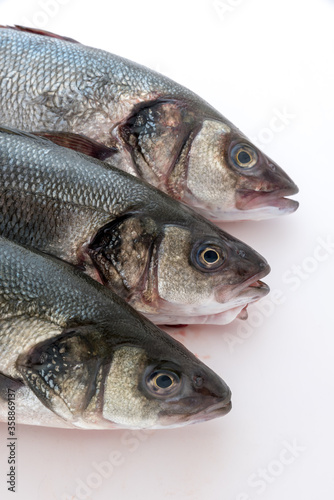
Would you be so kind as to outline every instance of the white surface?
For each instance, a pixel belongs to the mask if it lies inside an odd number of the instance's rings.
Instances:
[[[175,334],[228,382],[233,392],[233,410],[225,418],[181,429],[132,434],[122,431],[66,431],[23,426],[19,428],[17,494],[6,492],[7,457],[5,424],[0,426],[0,498],[22,500],[108,499],[183,500],[281,500],[334,498],[333,453],[333,306],[334,248],[317,252],[320,239],[334,238],[333,209],[333,86],[334,2],[323,0],[268,1],[264,0],[195,0],[171,0],[167,2],[144,0],[111,1],[61,0],[9,0],[0,2],[1,24],[39,24],[43,28],[119,54],[159,70],[195,91],[218,109],[250,137],[266,138],[274,114],[285,109],[292,116],[280,131],[274,132],[263,149],[288,172],[300,187],[300,210],[292,216],[264,222],[224,225],[230,232],[244,240],[266,256],[273,269],[266,282],[281,293],[281,304],[273,305],[273,293],[266,300],[266,311],[260,305],[251,307],[249,322],[237,322],[227,327],[187,327],[185,336]],[[111,459],[113,451],[121,454],[120,463],[102,477],[94,465]],[[255,483],[262,467],[269,474],[263,483]],[[284,450],[294,442],[301,447],[294,455]],[[294,276],[293,266],[304,267],[302,278]],[[76,488],[85,483],[87,492]]]

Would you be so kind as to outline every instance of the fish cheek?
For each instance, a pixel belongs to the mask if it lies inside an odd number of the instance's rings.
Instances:
[[[151,246],[156,234],[156,228],[154,223],[151,219],[131,216],[111,223],[100,230],[88,248],[88,252],[104,283],[125,299],[136,289],[141,288],[145,286],[145,272],[149,264]]]
[[[57,338],[38,345],[27,353],[23,354],[18,358],[17,367],[25,382],[45,406],[65,420],[74,421],[81,415],[96,392],[96,379],[101,363],[101,359],[97,354],[91,342],[83,335],[70,332]]]
[[[176,304],[184,305],[187,304],[201,304],[212,296],[213,292],[214,279],[210,276],[197,270],[190,262],[190,257],[193,244],[190,231],[182,227],[170,226],[165,228],[165,235],[159,250],[158,279],[158,288],[160,298],[169,302],[169,308]]]
[[[235,188],[237,181],[237,174],[231,170],[227,164],[225,152],[229,145],[230,132],[230,128],[222,122],[210,120],[204,121],[201,129],[194,139],[188,157],[187,195],[197,207],[218,206],[225,210],[234,206],[235,202]]]
[[[126,122],[120,129],[121,136],[131,149],[133,159],[138,171],[139,176],[143,178],[157,186],[161,186],[166,182],[169,171],[174,165],[181,151],[183,146],[196,123],[194,113],[188,110],[178,102],[167,101],[157,103],[141,109]]]
[[[140,389],[140,382],[144,372],[149,362],[143,349],[136,347],[124,346],[115,350],[109,373],[106,379],[104,389],[104,396],[103,417],[112,422],[132,428],[143,428],[153,426],[156,424],[160,410],[161,402],[157,400],[147,398]]]

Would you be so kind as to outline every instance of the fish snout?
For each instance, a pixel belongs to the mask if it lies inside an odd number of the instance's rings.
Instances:
[[[231,397],[231,393],[230,389],[224,381],[216,374],[209,369],[208,370],[208,374],[204,373],[193,377],[193,389],[197,395],[205,398],[208,397],[213,398],[220,401],[224,401],[226,404],[230,402]]]
[[[210,393],[206,393],[205,391],[199,392],[198,396],[202,401],[202,410],[191,416],[189,420],[193,420],[197,422],[202,422],[226,415],[231,410],[232,406],[231,399],[232,393],[228,386],[220,379],[222,383],[220,388],[211,389]]]
[[[240,182],[236,191],[236,208],[245,213],[245,218],[262,219],[294,212],[299,206],[298,202],[287,197],[297,194],[299,191],[298,187],[282,168],[267,156],[262,155],[259,167],[258,174],[253,176],[246,176]],[[246,212],[253,215],[247,217]]]
[[[295,183],[287,174],[282,168],[278,166],[275,162],[268,158],[267,166],[268,165],[267,181],[268,185],[266,189],[267,192],[272,191],[280,192],[282,196],[289,196],[299,193],[299,188]]]
[[[236,242],[234,258],[235,264],[236,274],[239,278],[239,286],[242,288],[253,282],[266,276],[270,271],[270,267],[265,258],[253,249],[241,241]]]
[[[261,281],[270,271],[270,267],[267,261],[259,254],[240,242],[235,250],[234,261],[234,279],[229,286],[223,285],[217,287],[215,295],[216,301],[220,303],[230,303],[230,307],[236,307],[259,299],[268,294],[270,287]]]
[[[209,420],[226,414],[230,411],[232,406],[231,401],[231,390],[223,380],[216,374],[209,369],[207,371],[198,376],[194,376],[192,389],[193,393],[189,400],[189,414],[187,420],[190,422],[194,421],[201,422]],[[193,410],[197,408],[196,412]]]
[[[231,397],[231,392],[229,397],[225,399],[218,398],[212,401],[210,405],[201,412],[196,415],[194,420],[197,422],[204,422],[210,420],[214,418],[221,417],[229,413],[232,408]]]

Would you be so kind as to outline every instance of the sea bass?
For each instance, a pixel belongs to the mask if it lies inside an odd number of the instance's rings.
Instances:
[[[120,298],[73,267],[57,259],[32,251],[0,237],[0,420],[8,422],[8,406],[14,399],[18,423],[91,429],[128,428],[161,428],[178,426],[211,419],[226,414],[231,408],[231,393],[224,381],[183,346],[135,311]]]
[[[226,233],[186,206],[140,180],[93,158],[59,146],[48,140],[26,133],[0,127],[0,234],[23,245],[27,245],[56,256],[86,271],[89,275],[107,286],[156,323],[165,324],[194,323],[211,323],[224,324],[233,320],[247,304],[265,295],[269,288],[259,280],[269,272],[269,266],[261,256],[249,247]]]
[[[257,148],[231,123],[196,94],[162,75],[135,63],[101,50],[85,46],[63,37],[30,28],[4,28],[0,29],[0,123],[24,130],[45,133],[59,143],[93,155],[109,162],[121,169],[143,179],[177,199],[194,207],[210,219],[229,220],[262,219],[295,211],[299,203],[284,197],[298,193],[298,188],[280,167]]]

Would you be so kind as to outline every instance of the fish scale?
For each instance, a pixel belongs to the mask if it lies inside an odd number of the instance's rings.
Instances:
[[[156,428],[180,425],[222,416],[231,409],[230,390],[220,377],[202,363],[184,347],[139,314],[117,296],[66,263],[20,246],[0,236],[0,421],[8,422],[8,394],[15,389],[16,422],[20,423],[64,427],[76,427],[90,429],[107,429],[119,427],[140,428]],[[162,386],[157,398],[151,383],[161,373],[173,379],[175,386],[172,394]],[[202,387],[196,387],[197,376],[202,378]]]
[[[95,156],[124,171],[141,178],[175,198],[194,207],[199,212],[214,220],[234,220],[261,219],[294,212],[299,203],[285,197],[297,193],[299,189],[280,167],[258,149],[226,118],[193,92],[162,75],[140,65],[105,51],[85,46],[51,34],[32,29],[0,27],[0,122],[5,125],[43,134],[57,143]],[[95,144],[87,148],[90,140]]]
[[[166,84],[161,86],[160,76],[156,75],[147,76],[145,68],[138,65],[132,70],[119,57],[112,61],[110,55],[106,52],[91,48],[87,49],[77,44],[69,44],[65,51],[63,41],[53,38],[41,40],[33,34],[27,33],[23,39],[20,33],[8,30],[1,41],[1,48],[0,63],[3,68],[7,68],[7,74],[20,74],[27,96],[27,108],[22,110],[22,122],[18,125],[23,129],[30,129],[31,125],[38,116],[30,113],[40,109],[36,107],[28,107],[46,98],[44,106],[40,108],[45,114],[41,119],[42,128],[48,129],[54,126],[54,118],[63,114],[64,121],[67,115],[71,116],[77,113],[76,105],[84,101],[88,108],[88,113],[95,109],[107,111],[115,116],[123,115],[125,102],[117,103],[126,92],[133,95],[133,85],[137,86],[134,101],[147,95],[151,98],[157,85],[167,90],[170,81],[166,79]],[[7,93],[6,98],[8,106],[4,108],[0,114],[1,122],[5,123],[4,118],[10,111],[9,103],[15,102]],[[12,96],[19,90],[19,85],[13,81],[13,85],[10,89]],[[53,101],[54,97],[58,98],[57,92],[60,88],[59,103]],[[106,96],[106,92],[113,96],[111,103]],[[71,93],[75,94],[77,101],[71,100]],[[85,111],[80,115],[84,117]],[[50,91],[49,100],[47,95]]]
[[[249,247],[218,228],[187,207],[154,188],[128,174],[95,159],[57,145],[45,139],[12,129],[0,127],[0,231],[3,236],[60,258],[78,267],[95,279],[115,291],[137,309],[156,322],[174,324],[196,322],[204,315],[208,321],[216,321],[215,314],[223,313],[219,322],[230,321],[250,302],[257,300],[268,292],[268,287],[262,283],[249,288],[250,280],[256,282],[270,271],[264,259]],[[200,260],[201,248],[217,248],[219,263],[211,269],[211,263]],[[112,243],[116,236],[120,242],[120,247]]]

